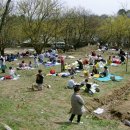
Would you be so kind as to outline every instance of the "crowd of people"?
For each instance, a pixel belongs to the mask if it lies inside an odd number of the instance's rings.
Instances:
[[[57,50],[55,49],[50,49],[44,53],[38,54],[33,54],[33,62],[31,59],[27,64],[23,59],[18,65],[17,70],[20,70],[32,68],[38,68],[39,65],[42,64],[44,65],[46,63],[45,58],[48,58],[48,61],[54,64],[58,61],[61,65],[61,72],[68,72],[71,77],[68,81],[66,85],[66,88],[75,90],[71,98],[71,104],[72,106],[71,111],[71,115],[68,122],[72,122],[76,114],[77,116],[77,123],[81,123],[81,117],[85,110],[84,106],[85,106],[84,100],[82,98],[79,93],[80,89],[84,88],[85,87],[84,91],[89,94],[93,95],[96,92],[100,92],[100,89],[99,89],[97,84],[93,83],[89,83],[89,78],[94,76],[95,75],[99,75],[100,78],[107,77],[109,73],[109,67],[112,63],[119,64],[124,64],[126,60],[126,56],[125,52],[121,49],[120,50],[118,56],[112,55],[114,56],[110,56],[106,59],[100,54],[96,54],[96,52],[92,51],[90,55],[86,56],[85,58],[81,58],[76,60],[75,63],[68,64],[65,62],[65,58],[63,56],[59,56]],[[16,59],[22,58],[26,56],[30,56],[30,54],[28,51],[25,53],[17,53],[17,55],[12,54],[8,54],[5,56],[0,56],[0,67],[2,71],[2,73],[5,73],[6,68],[7,70],[6,62],[11,62],[15,60]],[[36,90],[40,91],[43,90],[44,82],[44,76],[41,69],[39,69],[36,78],[35,84],[32,85],[32,91]],[[8,74],[13,78],[17,77],[18,75],[15,68],[11,66],[10,65]],[[83,72],[83,79],[84,80],[79,83],[76,82],[75,79],[77,72]],[[49,74],[57,74],[56,76],[59,76],[56,71],[55,69],[51,69]]]

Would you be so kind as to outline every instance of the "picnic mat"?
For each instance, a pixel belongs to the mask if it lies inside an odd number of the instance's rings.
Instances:
[[[0,76],[0,81],[5,80],[18,80],[19,78],[20,77],[15,77],[13,78],[9,75],[5,75],[7,76]]]
[[[63,77],[67,77],[70,76],[70,73],[66,72],[61,72],[63,73],[59,73],[59,76]]]
[[[111,76],[114,76],[116,81],[119,81],[123,79],[123,77],[114,75],[112,74],[108,74],[108,76],[101,78],[93,78],[95,79],[102,82],[110,81],[111,80]]]
[[[61,64],[56,62],[55,64],[51,63],[47,63],[43,65],[46,67],[50,67],[59,65]]]

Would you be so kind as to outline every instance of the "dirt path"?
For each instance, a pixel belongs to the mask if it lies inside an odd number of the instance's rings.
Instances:
[[[130,84],[129,86],[130,82],[129,80],[129,83],[126,85],[118,89],[116,89],[104,96],[99,98],[94,98],[91,104],[91,110],[92,108],[94,109],[98,107],[102,108],[106,111],[104,113],[98,116],[99,118],[106,119],[114,119],[122,121],[126,119],[129,120],[130,120]]]

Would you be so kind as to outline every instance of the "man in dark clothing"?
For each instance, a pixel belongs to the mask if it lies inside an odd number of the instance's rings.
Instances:
[[[80,70],[84,69],[83,68],[83,63],[79,60],[77,60],[79,69]]]
[[[122,64],[125,63],[125,56],[124,55],[120,55],[120,59]]]

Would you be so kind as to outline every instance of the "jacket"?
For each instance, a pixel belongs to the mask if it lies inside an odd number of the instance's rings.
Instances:
[[[85,111],[84,105],[84,101],[81,96],[77,93],[74,93],[71,98],[72,114],[78,115],[82,115]]]

